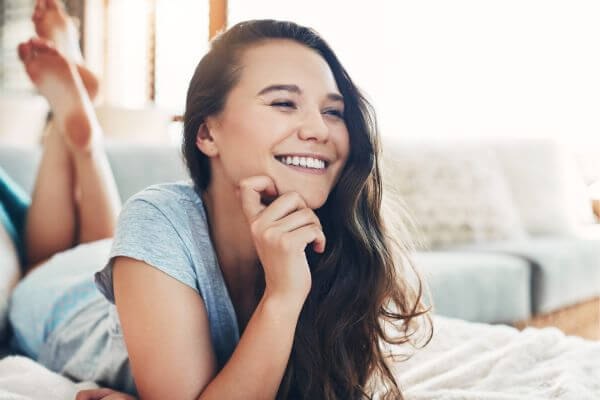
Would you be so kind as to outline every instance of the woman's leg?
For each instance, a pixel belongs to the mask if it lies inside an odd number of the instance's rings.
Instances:
[[[74,64],[68,61],[50,42],[39,39],[33,39],[19,46],[19,56],[25,65],[26,71],[41,93],[49,102],[54,115],[56,129],[48,136],[27,219],[25,233],[29,265],[34,265],[56,253],[78,244],[112,236],[121,204],[116,185],[103,146],[101,129],[94,113],[90,99]]]
[[[52,126],[44,141],[44,148],[32,195],[32,201],[27,214],[24,235],[24,240],[26,248],[26,262],[25,271],[29,271],[32,266],[60,251],[68,249],[76,244],[76,232],[77,228],[76,205],[74,193],[74,172],[71,158],[61,136],[56,127]]]

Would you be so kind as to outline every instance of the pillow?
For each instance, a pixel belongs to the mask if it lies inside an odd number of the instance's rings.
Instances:
[[[581,227],[595,222],[590,196],[581,173],[572,154],[558,142],[551,139],[534,138],[528,139],[496,141],[494,145],[524,227],[530,234],[566,234],[577,233]]]
[[[2,223],[0,223],[0,343],[5,342],[8,338],[8,311],[9,299],[12,291],[20,279],[21,273],[17,249],[11,237]]]
[[[104,138],[106,143],[114,141],[132,143],[149,143],[160,144],[169,142],[169,127],[172,121],[172,115],[166,110],[156,106],[149,106],[142,108],[129,108],[104,105],[95,108],[99,123],[104,133]]]
[[[479,143],[454,141],[433,143],[417,142],[389,142],[384,145],[382,166],[383,172],[384,193],[386,197],[392,196],[397,204],[403,203],[414,221],[413,234],[424,246],[432,249],[447,247],[460,244],[509,239],[522,239],[527,237],[511,197],[500,166],[491,147]]]
[[[26,91],[7,91],[0,92],[0,143],[26,147],[38,144],[44,129],[49,108],[47,101],[42,96]]]

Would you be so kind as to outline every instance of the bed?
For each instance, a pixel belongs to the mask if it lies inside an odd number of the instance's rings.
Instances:
[[[527,328],[521,331],[509,326],[475,323],[433,315],[434,335],[431,342],[422,350],[417,350],[408,361],[394,363],[393,370],[402,387],[406,400],[539,400],[543,399],[594,400],[600,399],[600,341],[593,341],[574,336],[567,336],[555,328]],[[8,355],[0,360],[0,399],[23,400],[38,399],[51,400],[74,399],[78,390],[97,387],[93,382],[76,383],[50,371],[34,361],[25,357]],[[404,347],[400,350],[405,353],[408,348]]]

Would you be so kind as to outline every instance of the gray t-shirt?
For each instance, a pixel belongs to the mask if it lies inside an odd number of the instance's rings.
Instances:
[[[234,308],[210,238],[206,214],[201,198],[196,192],[190,182],[178,182],[151,186],[130,198],[123,207],[120,214],[114,239],[106,266],[95,274],[96,286],[111,304],[109,316],[114,319],[112,326],[117,326],[116,333],[121,336],[120,324],[114,303],[112,271],[115,256],[126,256],[140,260],[162,271],[193,289],[202,297],[207,310],[212,342],[216,356],[219,370],[223,367],[233,352],[239,340],[239,330]],[[114,350],[126,353],[125,345],[117,346],[111,345],[111,365],[119,365],[118,360],[123,360],[126,354],[116,355]],[[116,375],[120,371],[108,371],[107,366],[101,366],[107,373],[103,380],[117,383],[124,378]],[[129,364],[121,366],[128,369],[124,375],[130,375]],[[131,392],[131,378],[128,384],[123,386]]]
[[[239,331],[235,311],[226,286],[209,234],[207,217],[201,198],[193,188],[191,180],[172,183],[153,185],[131,197],[123,207],[119,217],[115,235],[108,262],[104,268],[95,274],[95,281],[98,289],[114,305],[114,296],[112,276],[112,268],[115,256],[125,256],[140,260],[164,272],[173,278],[192,288],[202,297],[207,310],[213,346],[217,358],[219,369],[227,362],[239,340]]]

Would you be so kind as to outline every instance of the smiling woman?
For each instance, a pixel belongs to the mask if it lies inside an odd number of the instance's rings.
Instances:
[[[260,20],[239,23],[214,39],[209,52],[201,59],[188,88],[182,149],[205,222],[182,229],[198,210],[179,217],[163,208],[171,201],[166,188],[139,196],[145,205],[133,202],[124,206],[110,263],[97,277],[97,283],[110,300],[115,298],[138,391],[143,399],[179,392],[184,399],[201,391],[201,398],[360,399],[374,394],[372,382],[382,382],[384,398],[398,399],[402,396],[390,371],[380,342],[403,343],[410,340],[414,317],[427,314],[421,302],[421,288],[413,289],[399,272],[402,268],[394,254],[394,245],[380,219],[381,185],[378,162],[378,135],[373,111],[326,43],[313,30],[288,22]],[[175,277],[183,266],[171,265],[173,260],[143,258],[120,246],[146,209],[149,202],[162,211],[181,237],[195,237],[206,228],[228,295],[216,295],[194,265],[190,270],[201,297],[164,292],[172,307],[157,306],[166,314],[141,316],[139,311],[157,302],[147,298],[144,278],[156,283],[155,267]],[[230,297],[238,335],[226,340],[228,333],[219,304]],[[184,303],[198,318],[182,315],[182,322],[173,324],[171,308]],[[198,251],[197,239],[183,246],[182,262],[191,255],[193,265]],[[175,332],[189,332],[173,343],[157,348],[154,342]],[[164,378],[165,358],[173,360],[172,377]],[[189,380],[187,397],[180,386],[168,383]],[[153,233],[151,237],[164,241],[170,234]],[[213,343],[211,350],[205,340],[210,329]]]
[[[385,382],[389,398],[399,398],[400,393],[386,365],[378,340],[399,343],[407,341],[412,318],[423,313],[420,297],[396,272],[402,268],[394,264],[392,244],[380,220],[381,185],[378,162],[378,135],[373,110],[353,83],[331,49],[314,31],[289,22],[261,20],[239,23],[212,42],[211,52],[200,62],[188,91],[183,151],[197,191],[201,192],[211,221],[227,221],[229,228],[211,227],[221,265],[229,258],[234,272],[236,261],[253,259],[256,250],[265,275],[266,287],[263,293],[268,293],[270,267],[256,239],[244,250],[241,239],[234,250],[228,244],[226,231],[244,232],[244,218],[235,218],[228,194],[252,175],[265,175],[271,179],[262,188],[279,198],[268,207],[283,207],[285,198],[300,197],[303,205],[284,212],[280,224],[306,206],[314,212],[328,244],[325,254],[306,250],[312,283],[300,313],[289,360],[278,393],[279,398],[358,398],[368,393],[367,382],[375,377]],[[391,338],[381,327],[385,319],[405,334]],[[250,219],[252,231],[236,237],[250,237],[260,229],[259,219]],[[314,170],[320,159],[324,168]]]

